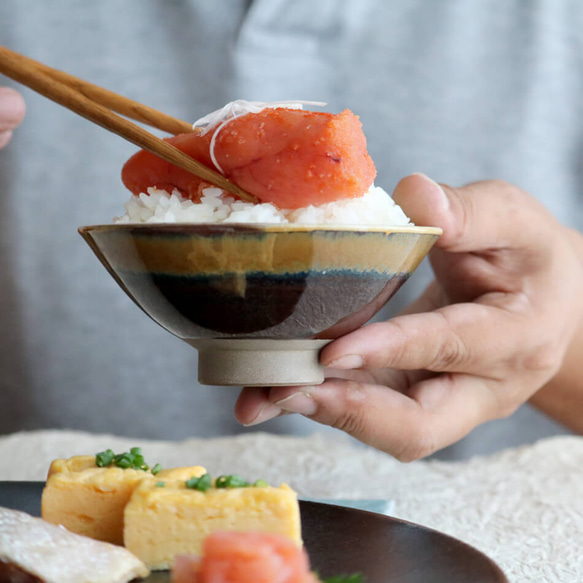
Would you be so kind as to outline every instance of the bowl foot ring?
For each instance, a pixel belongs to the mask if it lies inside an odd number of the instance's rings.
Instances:
[[[248,339],[196,339],[198,340],[185,340],[199,351],[198,373],[198,381],[204,385],[235,386],[276,386],[321,384],[324,379],[324,368],[319,362],[319,353],[322,348],[332,340],[312,340]]]

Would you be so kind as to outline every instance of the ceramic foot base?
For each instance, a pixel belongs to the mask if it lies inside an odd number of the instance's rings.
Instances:
[[[268,386],[320,384],[324,379],[324,369],[319,363],[319,351],[331,340],[283,340],[249,339],[234,340],[224,339],[186,340],[199,351],[198,379],[201,384],[208,385],[237,386]]]

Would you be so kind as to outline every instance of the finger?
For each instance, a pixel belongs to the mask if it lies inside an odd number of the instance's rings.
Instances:
[[[25,113],[25,103],[23,98],[16,90],[6,87],[0,87],[0,132],[9,131],[15,129],[23,120]]]
[[[241,391],[235,406],[235,417],[240,423],[246,426],[257,425],[273,418],[290,413],[271,403],[269,397],[271,389],[263,387],[246,387]],[[390,386],[395,390],[406,392],[408,387],[433,375],[425,371],[408,371],[376,370],[366,371],[325,369],[326,378],[350,380],[358,383],[375,384]]]
[[[405,392],[413,385],[424,379],[434,376],[434,373],[424,370],[399,370],[386,368],[352,369],[341,369],[325,368],[325,378],[330,378],[350,380],[363,384],[376,384],[390,387],[394,390]]]
[[[269,393],[270,389],[267,387],[247,387],[242,389],[234,408],[234,413],[237,420],[245,426],[256,425],[278,416],[282,414],[282,409],[272,404],[269,400]]]
[[[458,188],[438,184],[423,174],[413,174],[401,180],[397,185],[393,194],[394,199],[417,225],[434,226],[443,228],[443,234],[435,244],[436,248],[454,252],[472,252],[484,250],[501,249],[529,246],[534,242],[540,242],[541,235],[540,227],[546,223],[554,223],[551,215],[534,199],[515,187],[502,181],[486,181],[474,183]],[[544,213],[545,221],[539,219]]]
[[[379,385],[368,385],[342,379],[329,379],[317,387],[273,387],[269,394],[269,399],[273,405],[286,411],[305,415],[317,422],[337,428],[366,443],[393,455],[404,462],[426,456],[458,440],[479,424],[498,415],[498,403],[494,392],[482,378],[464,375],[441,375],[421,382],[414,387],[410,396]]]
[[[10,141],[12,137],[12,131],[0,131],[0,149],[7,145]]]
[[[323,349],[320,358],[324,366],[337,369],[384,368],[407,370],[422,369],[437,372],[470,372],[493,378],[501,378],[511,366],[520,366],[520,347],[524,342],[523,336],[524,323],[520,316],[495,307],[476,303],[472,304],[454,304],[432,312],[399,316],[386,322],[370,324],[332,342]]]

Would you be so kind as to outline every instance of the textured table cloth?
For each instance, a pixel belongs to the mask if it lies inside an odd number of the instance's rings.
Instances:
[[[305,438],[275,436],[262,433],[206,440],[194,439],[178,443],[141,440],[63,431],[43,431],[0,436],[0,480],[43,480],[52,458],[92,453],[108,448],[118,451],[142,445],[146,459],[166,466],[203,464],[211,474],[235,473],[272,482],[286,481],[303,496],[318,498],[381,498],[395,500],[395,516],[431,527],[454,536],[485,552],[501,566],[511,582],[583,582],[583,437],[561,437],[545,440],[533,445],[463,462],[450,463],[434,461],[403,464],[380,452],[353,444],[341,436],[317,435]]]

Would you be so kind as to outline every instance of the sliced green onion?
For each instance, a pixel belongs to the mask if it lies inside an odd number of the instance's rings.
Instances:
[[[322,583],[364,583],[364,579],[363,575],[359,573],[348,575],[340,575],[331,577],[322,581]]]
[[[165,482],[161,481],[160,481],[156,483],[156,487],[158,488],[162,488],[165,487]]]
[[[245,487],[249,487],[251,484],[238,475],[230,475],[232,476],[228,476],[227,483],[227,487],[230,488]]]
[[[110,448],[104,451],[96,454],[96,465],[99,467],[106,467],[110,466],[115,457],[114,453]]]
[[[162,470],[162,466],[158,463],[156,463],[153,467],[151,471],[152,475],[156,475]]]
[[[144,471],[148,471],[150,466],[146,463],[140,447],[132,447],[129,452],[124,452],[116,455],[110,448],[95,455],[97,467],[109,467],[112,465],[122,469],[136,469]]]
[[[255,487],[269,487],[269,485],[266,481],[262,479],[259,479],[255,481],[253,485]]]
[[[212,479],[210,474],[207,473],[205,474],[199,478],[198,486],[197,490],[198,489],[202,491],[205,491],[212,487]]]
[[[193,489],[204,492],[209,489],[212,485],[212,480],[211,475],[207,473],[202,476],[198,477],[192,477],[191,479],[187,480],[185,484],[188,489]]]
[[[227,486],[226,487],[227,476],[220,476],[216,479],[215,483],[215,487],[218,488],[226,488]]]
[[[247,487],[251,486],[251,484],[238,475],[229,475],[227,476],[221,476],[217,479],[215,483],[215,487],[220,488],[230,488]]]
[[[122,453],[115,456],[114,461],[114,465],[120,468],[125,469],[132,467],[132,458],[130,454],[126,453]]]

